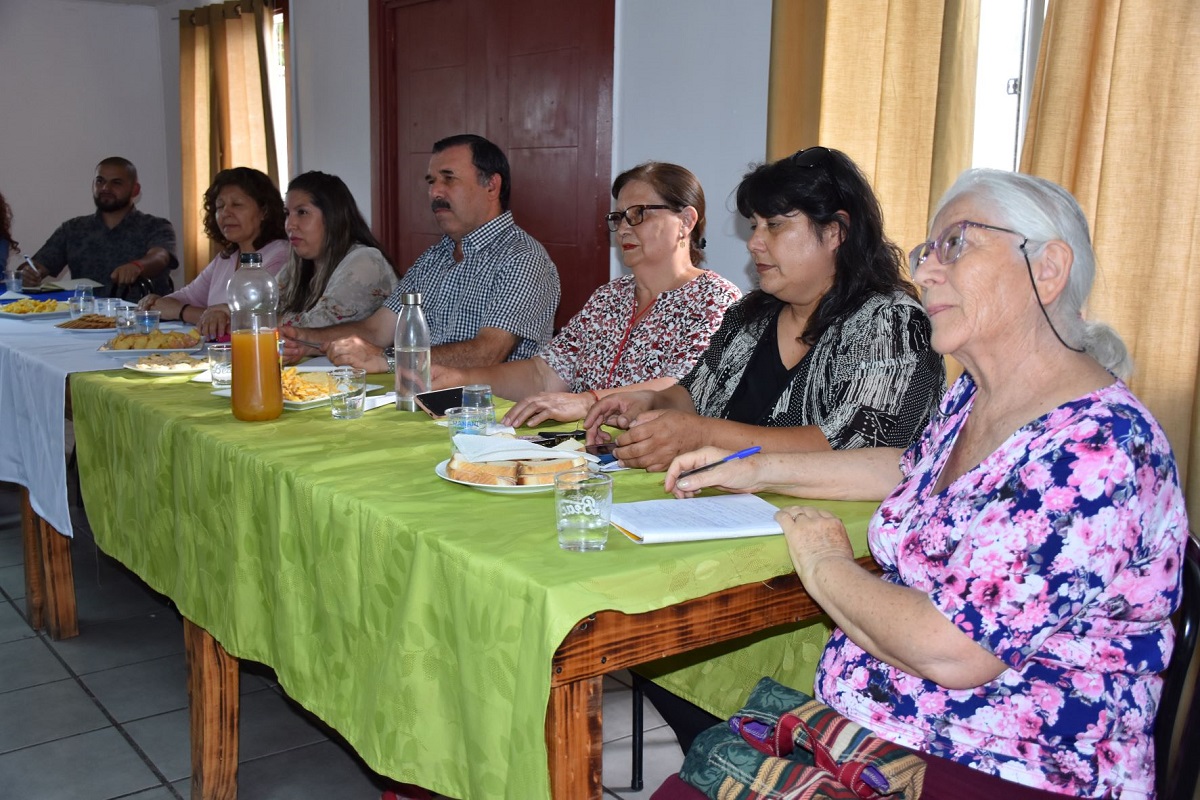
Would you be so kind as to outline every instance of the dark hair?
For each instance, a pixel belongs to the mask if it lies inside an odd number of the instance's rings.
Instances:
[[[646,183],[663,199],[664,203],[677,212],[691,205],[697,212],[697,221],[690,234],[689,253],[692,266],[699,266],[705,259],[703,251],[705,244],[704,234],[706,223],[706,203],[702,186],[694,174],[686,168],[672,163],[649,161],[622,172],[614,181],[611,194],[615,200],[623,188],[632,181],[640,181]]]
[[[11,208],[2,194],[0,194],[0,241],[7,240],[13,252],[20,252],[19,244],[12,236],[11,232],[12,214]]]
[[[484,137],[474,134],[459,134],[441,139],[434,143],[432,150],[435,154],[451,147],[466,145],[470,147],[473,166],[477,169],[479,185],[486,185],[492,175],[499,175],[501,179],[499,198],[502,210],[508,211],[511,191],[511,177],[508,159],[499,147]]]
[[[259,234],[252,244],[257,250],[272,241],[287,238],[284,228],[284,217],[285,211],[282,197],[274,181],[266,174],[256,169],[245,167],[236,167],[220,171],[215,177],[212,184],[205,193],[203,199],[204,216],[203,227],[207,237],[221,245],[223,255],[228,256],[237,248],[237,244],[226,240],[221,232],[216,220],[216,202],[219,194],[226,187],[235,186],[247,194],[265,212]]]
[[[130,161],[125,158],[117,156],[111,156],[103,159],[97,164],[97,169],[102,166],[115,167],[120,167],[126,170],[129,175],[131,183],[138,183],[138,174],[136,166]]]
[[[814,345],[828,327],[859,308],[869,295],[903,292],[916,299],[916,290],[904,275],[904,252],[884,235],[882,209],[867,179],[847,155],[837,150],[816,146],[771,163],[762,164],[745,174],[735,193],[738,211],[746,218],[756,214],[765,217],[801,212],[820,237],[830,224],[837,224],[843,239],[835,254],[835,273],[832,286],[820,300],[800,340]],[[753,319],[773,313],[784,303],[758,288],[747,297],[745,308],[748,318]]]
[[[313,307],[324,293],[332,273],[354,245],[361,244],[378,249],[394,270],[394,264],[363,218],[349,189],[339,177],[318,171],[308,171],[297,176],[288,184],[288,191],[303,191],[310,195],[313,205],[322,212],[325,229],[325,240],[319,261],[299,258],[293,250],[291,258],[292,279],[281,302],[281,310],[290,313],[301,313]]]

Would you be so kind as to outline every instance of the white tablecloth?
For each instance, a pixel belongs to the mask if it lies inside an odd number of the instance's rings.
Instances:
[[[67,497],[64,423],[66,380],[69,373],[121,368],[122,360],[96,351],[112,334],[97,332],[73,332],[53,327],[60,320],[16,320],[0,317],[0,434],[0,480],[19,484],[29,488],[32,509],[59,531],[71,537],[72,531]]]

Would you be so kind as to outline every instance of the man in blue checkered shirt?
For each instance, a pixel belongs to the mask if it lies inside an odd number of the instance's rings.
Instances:
[[[318,329],[283,327],[285,361],[318,352],[296,340],[318,344],[333,363],[365,368],[369,372],[391,371],[395,362],[385,352],[392,341],[402,294],[419,291],[430,330],[434,363],[463,367],[488,365],[531,357],[550,337],[560,294],[558,271],[541,244],[516,225],[508,208],[510,189],[509,164],[503,152],[490,141],[471,133],[444,138],[434,145],[427,180],[431,208],[444,237],[418,257],[383,306],[367,319]]]

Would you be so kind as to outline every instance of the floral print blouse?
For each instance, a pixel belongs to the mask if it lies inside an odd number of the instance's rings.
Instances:
[[[680,287],[661,293],[639,318],[632,318],[636,307],[634,277],[626,275],[599,287],[566,326],[537,354],[569,385],[572,392],[628,386],[662,377],[680,378],[687,374],[708,346],[710,338],[720,325],[727,308],[739,299],[741,292],[735,285],[715,272],[705,271]]]
[[[1002,446],[938,494],[932,490],[974,402],[975,383],[964,374],[946,396],[938,415],[901,461],[903,479],[871,520],[868,543],[887,580],[925,591],[941,613],[1009,667],[994,680],[971,690],[949,690],[868,656],[838,629],[829,641],[818,668],[816,691],[825,702],[891,741],[955,761],[1017,783],[1073,796],[1139,798],[1154,795],[1153,723],[1175,634],[1169,618],[1180,600],[1180,567],[1187,530],[1186,512],[1171,448],[1154,418],[1121,381],[1062,405],[1015,432]]]

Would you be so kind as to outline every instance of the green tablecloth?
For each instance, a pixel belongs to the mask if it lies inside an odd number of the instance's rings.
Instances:
[[[150,378],[127,372],[72,375],[74,418],[84,502],[99,545],[173,600],[187,618],[209,631],[231,654],[271,665],[289,694],[336,729],[376,771],[460,798],[529,798],[549,796],[544,730],[552,654],[575,622],[598,610],[645,611],[791,571],[782,537],[650,546],[636,545],[614,531],[603,553],[562,552],[556,545],[552,494],[499,496],[446,482],[435,476],[434,465],[448,456],[448,433],[423,415],[379,409],[356,421],[333,421],[326,408],[285,413],[273,422],[244,423],[233,420],[227,402],[185,377]],[[826,629],[819,624],[764,640],[663,677],[662,682],[719,713],[732,713],[761,674],[807,688]],[[632,471],[615,474],[616,501],[662,497],[661,477]],[[865,525],[875,504],[831,503],[854,533],[857,551],[865,553]]]

